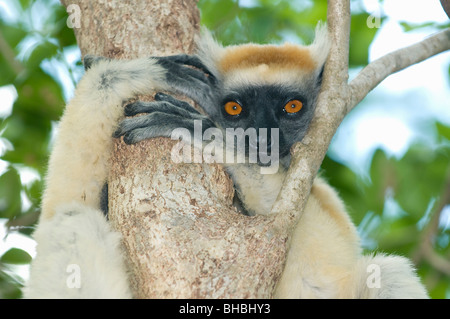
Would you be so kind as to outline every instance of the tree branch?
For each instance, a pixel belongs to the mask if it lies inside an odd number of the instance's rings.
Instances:
[[[434,249],[434,239],[439,231],[439,221],[445,207],[450,201],[450,170],[449,168],[442,193],[430,220],[428,223],[421,236],[421,244],[415,253],[413,259],[416,264],[417,264],[424,260],[430,264],[436,269],[445,275],[450,276],[450,261],[437,253]]]
[[[450,30],[445,30],[418,43],[391,53],[369,64],[351,83],[347,85],[348,77],[348,59],[350,24],[350,5],[348,0],[329,0],[328,5],[328,23],[331,45],[330,52],[324,72],[322,88],[317,104],[315,117],[307,134],[301,143],[297,143],[291,150],[292,156],[291,166],[279,196],[272,209],[271,215],[274,215],[280,228],[292,229],[301,214],[295,211],[302,211],[309,195],[312,183],[325,156],[332,138],[343,119],[370,91],[389,75],[444,51],[450,49]]]
[[[336,0],[332,1],[328,1],[327,21],[329,28],[329,34],[331,43],[330,52],[325,72],[332,72],[333,74],[324,75],[324,81],[323,85],[325,89],[331,89],[332,86],[340,86],[346,84],[348,79],[348,64],[349,50],[350,28],[351,19],[350,16],[350,2],[345,0]]]
[[[390,53],[374,61],[364,68],[350,83],[351,96],[351,100],[348,106],[347,112],[354,108],[369,92],[388,76],[414,64],[422,61],[434,55],[450,49],[450,29],[446,29],[417,43]]]
[[[329,0],[328,5],[328,27],[331,44],[330,53],[324,71],[322,89],[318,98],[315,115],[308,132],[301,143],[297,143],[291,150],[292,156],[291,165],[286,179],[279,196],[272,209],[271,215],[275,215],[280,227],[287,227],[290,231],[294,227],[306,203],[313,182],[337,128],[342,120],[347,99],[348,59],[348,53],[350,25],[350,4],[348,0]]]

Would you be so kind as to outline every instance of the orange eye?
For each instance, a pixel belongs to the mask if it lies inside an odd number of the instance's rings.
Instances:
[[[302,108],[303,107],[303,103],[301,101],[297,100],[291,100],[285,105],[284,109],[287,113],[291,113],[291,114],[299,112]]]
[[[242,107],[236,102],[232,101],[225,103],[225,110],[227,114],[235,116],[240,114],[242,111]]]

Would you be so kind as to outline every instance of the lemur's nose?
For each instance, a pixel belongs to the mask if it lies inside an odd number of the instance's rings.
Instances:
[[[270,132],[267,132],[267,134],[258,134],[257,139],[258,140],[251,139],[250,137],[249,141],[249,145],[252,149],[265,152],[269,152],[270,151],[272,146],[272,142],[270,134]]]
[[[265,136],[262,134],[261,133],[258,137],[258,148],[259,150],[268,151],[266,152],[270,151],[272,144],[271,138],[269,134],[269,133]]]

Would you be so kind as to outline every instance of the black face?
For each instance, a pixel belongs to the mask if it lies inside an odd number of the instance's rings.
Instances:
[[[315,92],[302,92],[293,88],[273,85],[263,85],[259,86],[245,87],[230,91],[222,97],[221,106],[221,121],[220,126],[224,129],[242,129],[245,133],[245,153],[247,158],[252,151],[261,154],[274,155],[270,152],[278,152],[278,158],[280,159],[288,155],[292,145],[304,137],[314,112]],[[258,156],[258,164],[266,165],[260,161]],[[236,138],[234,143],[238,143]]]

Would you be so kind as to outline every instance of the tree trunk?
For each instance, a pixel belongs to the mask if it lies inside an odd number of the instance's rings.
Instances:
[[[197,164],[174,164],[169,155],[174,142],[167,139],[155,139],[138,146],[125,146],[121,143],[116,143],[115,156],[110,183],[112,197],[110,211],[114,213],[113,221],[124,234],[124,240],[133,274],[133,288],[138,298],[269,298],[283,266],[286,237],[273,232],[273,220],[260,217],[248,217],[237,213],[232,206],[233,185],[221,167],[217,165]]]
[[[96,1],[82,0],[60,0],[67,7],[75,4],[81,10],[80,27],[74,27],[77,42],[83,55],[88,54],[113,58],[125,58],[130,59],[140,57],[163,55],[169,55],[177,53],[190,53],[194,47],[194,37],[199,28],[199,14],[196,4],[197,0],[144,0],[140,1],[124,0],[113,0],[109,1],[103,0]]]
[[[164,138],[156,138],[129,147],[117,139],[111,158],[111,171],[109,179],[109,217],[113,226],[122,233],[134,295],[139,298],[270,298],[282,268],[285,258],[287,234],[276,230],[273,219],[260,217],[248,217],[238,214],[232,205],[234,190],[230,179],[221,166],[204,164],[176,164],[169,159],[174,142]],[[113,58],[131,58],[155,55],[166,55],[191,52],[193,48],[193,39],[199,28],[199,14],[195,1],[172,0],[146,1],[115,1],[63,0],[64,5],[76,4],[80,7],[82,16],[80,28],[74,30],[83,55],[91,54]]]

